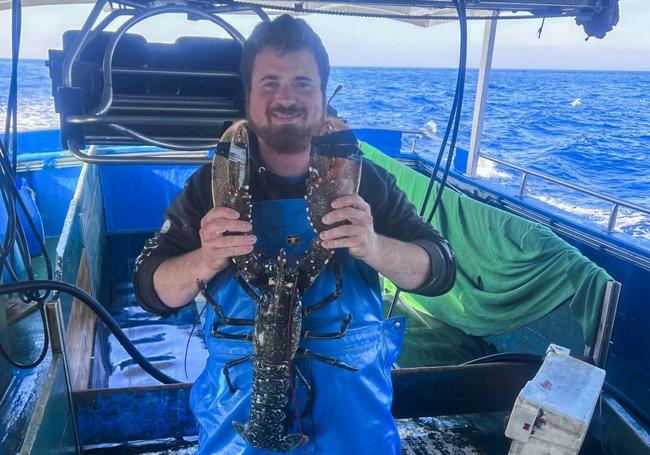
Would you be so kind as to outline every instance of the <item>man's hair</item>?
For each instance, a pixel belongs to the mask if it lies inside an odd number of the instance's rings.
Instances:
[[[247,97],[250,93],[252,82],[252,73],[254,61],[258,53],[267,47],[282,53],[307,50],[312,53],[317,64],[321,83],[321,91],[325,97],[330,68],[328,55],[319,37],[305,21],[286,14],[278,17],[270,22],[264,21],[257,25],[243,47],[241,63],[241,70]]]

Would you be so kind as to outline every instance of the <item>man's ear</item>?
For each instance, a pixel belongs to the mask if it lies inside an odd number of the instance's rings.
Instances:
[[[250,96],[250,91],[246,89],[244,89],[244,114],[247,119],[247,117],[249,112]]]

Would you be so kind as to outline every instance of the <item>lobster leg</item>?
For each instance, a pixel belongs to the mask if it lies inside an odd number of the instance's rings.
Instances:
[[[342,368],[346,370],[354,372],[358,371],[358,368],[353,367],[339,360],[319,355],[312,352],[308,349],[304,348],[298,348],[297,353],[301,355],[327,364],[335,367]]]
[[[332,261],[332,270],[335,282],[335,289],[333,292],[314,304],[303,308],[303,316],[307,316],[312,313],[335,301],[335,300],[339,298],[342,291],[342,280],[340,268],[339,264],[335,261]]]
[[[326,296],[316,303],[307,307],[303,307],[303,318],[333,302],[340,297],[342,290],[342,281],[340,267],[337,261],[332,261],[332,270],[335,282],[335,290],[330,294]],[[319,334],[315,334],[308,330],[304,331],[301,336],[304,339],[331,339],[342,338],[346,334],[353,317],[351,313],[341,320],[341,328],[336,332],[331,332]]]
[[[222,308],[216,300],[214,300],[207,290],[207,285],[201,280],[197,280],[197,285],[202,295],[215,311],[215,313],[221,322],[221,324],[235,326],[253,326],[255,320],[251,319],[230,318],[225,315]]]
[[[298,380],[304,388],[307,396],[307,403],[305,409],[301,415],[304,417],[309,411],[311,406],[312,396],[312,392],[311,387],[302,373],[295,365],[294,367]]]
[[[253,301],[259,303],[260,298],[249,283],[242,277],[240,273],[236,270],[234,274],[235,279],[240,286]]]
[[[233,395],[237,390],[232,383],[229,372],[230,368],[241,364],[253,359],[254,357],[252,354],[238,359],[236,359],[226,363],[223,368],[223,372],[228,386]]]
[[[225,332],[220,331],[219,328],[223,325],[218,322],[215,322],[211,330],[211,335],[216,338],[235,340],[244,341],[253,341],[253,336],[251,333],[247,334],[233,334]]]
[[[341,322],[341,326],[338,332],[329,332],[318,334],[313,334],[310,330],[305,330],[302,335],[302,339],[334,339],[341,338],[346,335],[348,329],[351,322],[353,318],[352,314],[348,314]]]

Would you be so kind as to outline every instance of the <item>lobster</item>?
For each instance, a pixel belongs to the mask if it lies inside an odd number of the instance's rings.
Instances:
[[[292,360],[298,354],[351,371],[358,370],[338,360],[319,355],[299,346],[300,338],[339,338],[345,336],[353,315],[343,318],[338,332],[323,334],[302,332],[302,318],[336,300],[343,288],[338,264],[333,264],[336,290],[318,302],[306,308],[302,307],[302,296],[331,260],[334,253],[322,246],[320,238],[316,235],[306,253],[293,265],[288,265],[285,251],[281,249],[275,261],[266,259],[256,248],[249,254],[232,258],[236,280],[256,304],[255,320],[227,318],[220,306],[208,293],[204,283],[198,284],[207,301],[214,307],[220,325],[254,326],[252,335],[231,335],[220,331],[218,326],[212,329],[212,336],[253,341],[253,354],[224,364],[223,372],[230,390],[235,391],[229,375],[229,369],[249,360],[253,360],[253,380],[248,423],[233,421],[234,428],[252,447],[276,451],[287,451],[305,444],[309,437],[301,433],[285,434],[286,408],[292,372]],[[359,187],[361,170],[361,153],[356,145],[340,144],[316,137],[312,145],[306,195],[308,220],[317,234],[325,229],[321,219],[331,208],[331,202],[340,196],[356,193]],[[252,215],[248,161],[249,139],[246,121],[240,121],[229,128],[223,135],[212,164],[212,186],[214,207],[228,207],[238,211],[243,219],[251,221]],[[340,120],[328,119],[327,130],[341,129]],[[296,368],[296,375],[310,395],[310,388],[305,379]]]

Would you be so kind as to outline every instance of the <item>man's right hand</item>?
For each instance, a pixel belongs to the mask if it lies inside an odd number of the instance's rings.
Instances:
[[[239,220],[240,214],[235,210],[224,207],[212,208],[202,219],[200,231],[201,245],[201,258],[205,267],[216,273],[226,268],[229,258],[244,255],[251,252],[256,241],[256,237],[251,234],[252,226],[251,222]]]

